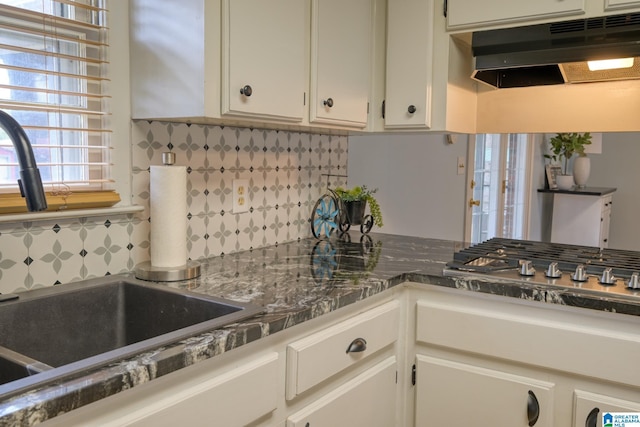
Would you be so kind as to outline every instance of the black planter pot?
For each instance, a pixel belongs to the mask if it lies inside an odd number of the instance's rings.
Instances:
[[[362,224],[362,221],[365,214],[366,204],[366,200],[361,200],[359,201],[348,201],[344,202],[348,220],[351,225],[358,225]]]

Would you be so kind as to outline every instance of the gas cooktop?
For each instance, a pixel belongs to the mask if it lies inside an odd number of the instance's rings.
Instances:
[[[494,238],[460,251],[454,255],[454,260],[448,263],[444,271],[444,276],[465,277],[476,277],[480,279],[499,279],[520,283],[549,285],[626,298],[640,298],[640,252],[562,244],[498,238]]]

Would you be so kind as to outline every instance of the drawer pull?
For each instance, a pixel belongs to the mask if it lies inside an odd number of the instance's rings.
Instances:
[[[357,338],[351,342],[346,351],[347,355],[349,353],[353,353],[362,352],[366,350],[366,340],[362,338]]]
[[[539,403],[533,391],[529,390],[528,393],[529,394],[528,399],[527,407],[528,425],[531,427],[535,425],[538,420],[540,412]]]
[[[599,412],[599,408],[595,406],[588,415],[585,421],[585,427],[596,427],[597,425],[598,416]]]

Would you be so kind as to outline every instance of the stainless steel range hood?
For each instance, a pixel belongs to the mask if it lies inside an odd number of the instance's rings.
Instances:
[[[475,68],[472,78],[498,88],[509,88],[531,86],[640,78],[640,13],[624,14],[519,27],[473,32],[472,37],[472,50],[475,62]],[[625,68],[592,72],[587,68],[586,61],[634,57],[634,65],[630,68]]]

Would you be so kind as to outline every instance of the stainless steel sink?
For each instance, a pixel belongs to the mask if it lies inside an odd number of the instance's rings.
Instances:
[[[248,318],[260,312],[262,308],[152,283],[122,277],[113,276],[20,293],[18,299],[0,303],[0,398],[34,386],[116,361]]]

